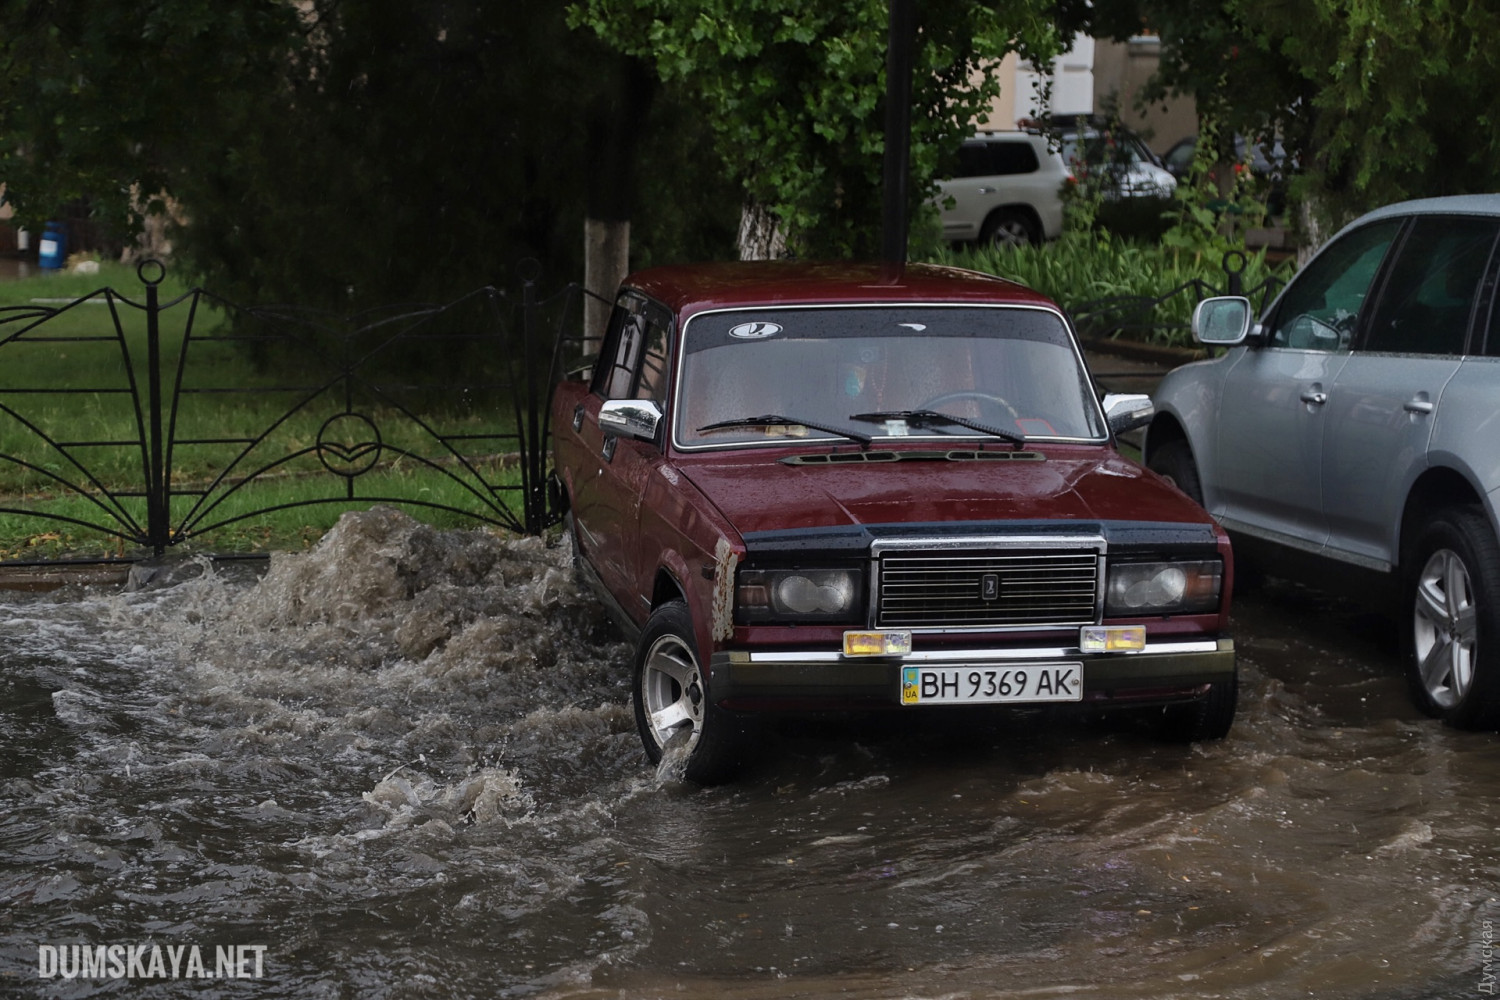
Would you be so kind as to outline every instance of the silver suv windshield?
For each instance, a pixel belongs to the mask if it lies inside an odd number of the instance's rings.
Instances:
[[[675,444],[686,449],[846,440],[834,428],[879,439],[987,439],[999,443],[991,428],[1028,440],[1100,440],[1107,437],[1089,382],[1060,315],[1047,310],[1023,307],[836,306],[746,309],[699,314],[685,326],[673,419]],[[934,411],[961,419],[957,422],[899,417],[909,411]],[[796,419],[754,424],[746,419],[771,414]],[[870,414],[894,414],[890,419],[871,423]]]

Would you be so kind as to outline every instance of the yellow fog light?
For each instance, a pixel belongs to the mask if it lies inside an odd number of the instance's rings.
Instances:
[[[1144,649],[1146,641],[1146,632],[1144,626],[1097,626],[1082,628],[1080,632],[1080,650],[1087,653],[1140,651]]]
[[[912,652],[912,632],[905,630],[900,631],[846,631],[843,637],[845,656],[903,655]]]

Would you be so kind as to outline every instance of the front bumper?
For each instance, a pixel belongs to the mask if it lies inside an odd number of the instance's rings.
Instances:
[[[901,706],[901,669],[908,666],[1015,667],[1071,662],[1083,664],[1083,702],[1097,704],[1116,700],[1134,702],[1159,696],[1167,700],[1195,693],[1207,684],[1232,680],[1236,671],[1234,646],[1231,639],[1155,642],[1136,653],[1083,654],[1075,647],[1012,649],[937,649],[895,657],[848,657],[838,652],[724,650],[712,655],[710,663],[710,698],[721,706],[734,710]]]

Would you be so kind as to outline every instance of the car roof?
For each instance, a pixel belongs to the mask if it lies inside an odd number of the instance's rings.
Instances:
[[[1396,203],[1376,209],[1362,216],[1350,225],[1360,225],[1386,217],[1427,214],[1473,215],[1500,216],[1500,194],[1476,194],[1419,199]]]
[[[631,274],[623,284],[645,294],[683,316],[711,309],[779,305],[824,304],[971,304],[1057,307],[1049,298],[1019,283],[971,270],[931,264],[910,264],[896,268],[873,262],[740,261],[656,267]]]

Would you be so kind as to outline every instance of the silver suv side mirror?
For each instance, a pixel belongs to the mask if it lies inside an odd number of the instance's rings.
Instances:
[[[641,440],[654,441],[663,415],[660,405],[651,400],[622,399],[605,401],[601,406],[599,414],[599,426],[604,432]]]
[[[1250,332],[1252,320],[1251,306],[1248,298],[1241,296],[1222,296],[1205,299],[1195,307],[1191,321],[1192,332],[1195,339],[1204,345],[1230,347],[1243,343]]]

